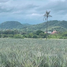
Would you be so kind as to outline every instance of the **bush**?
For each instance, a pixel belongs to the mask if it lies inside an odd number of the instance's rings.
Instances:
[[[38,38],[38,36],[37,35],[33,35],[33,38]]]
[[[15,38],[23,38],[23,35],[19,34],[15,34],[14,37]]]

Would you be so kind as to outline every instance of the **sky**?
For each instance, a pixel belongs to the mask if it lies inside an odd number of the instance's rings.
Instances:
[[[44,15],[46,11],[50,11],[50,15],[53,17],[49,17],[48,20],[62,20],[60,21],[65,20],[67,20],[67,0],[0,0],[0,23],[7,21],[18,21],[23,24],[23,23],[36,24],[42,23],[47,21],[42,19],[44,19]]]

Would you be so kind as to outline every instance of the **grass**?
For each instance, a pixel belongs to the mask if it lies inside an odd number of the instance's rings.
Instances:
[[[0,67],[67,67],[67,40],[65,39],[53,39],[55,40],[51,39],[46,40],[44,39],[31,39],[33,38],[29,39],[15,39],[5,38],[1,38],[0,41]]]

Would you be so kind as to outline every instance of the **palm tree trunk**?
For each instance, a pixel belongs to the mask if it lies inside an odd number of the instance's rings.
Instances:
[[[46,40],[48,37],[48,17],[47,20],[46,27],[47,25],[46,30]]]

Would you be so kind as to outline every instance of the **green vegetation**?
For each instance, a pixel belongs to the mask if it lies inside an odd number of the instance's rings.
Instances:
[[[1,30],[0,33],[0,38],[46,38],[46,33],[43,31],[42,30],[38,30],[34,32],[24,32],[17,30]],[[55,39],[67,39],[67,32],[58,32],[57,30],[57,33],[53,34],[48,33],[48,35],[47,33],[48,39],[54,38]]]
[[[15,21],[5,21],[7,22],[2,22],[4,23],[0,24],[0,28],[3,29],[12,29],[21,27],[23,25],[19,22]]]
[[[34,25],[26,24],[21,24],[20,22],[16,21],[7,21],[0,24],[0,30],[4,30],[8,29],[12,30],[10,29],[15,30],[13,29],[22,30],[24,32],[30,32],[28,31],[33,32],[39,30],[46,31],[47,26],[47,22],[42,23]],[[49,30],[54,30],[58,31],[63,32],[67,31],[67,21],[63,21],[51,20],[53,21],[48,21],[48,26],[49,24],[48,29]]]
[[[46,32],[45,34],[46,26],[46,22],[41,24],[33,25],[23,25],[18,22],[15,22],[11,21],[11,22],[6,22],[1,24],[0,27],[1,31],[0,29],[0,67],[66,67],[67,65],[67,39],[66,41],[67,37],[67,32],[66,21],[50,21],[49,20],[48,25],[49,25],[48,30],[52,32],[54,30],[58,31],[56,32],[58,33],[52,34],[48,33],[47,36],[48,34],[48,38],[46,41],[45,37],[46,39]],[[12,22],[14,23],[13,27],[11,26],[12,24]],[[64,25],[63,22],[65,23]],[[64,39],[66,40],[61,40]],[[38,39],[35,39],[36,38]]]
[[[5,38],[1,38],[0,41],[0,67],[67,67],[67,40],[63,40],[57,39],[58,40],[54,39],[56,40],[50,39],[52,40],[47,39],[49,40],[41,39],[31,39],[33,38],[29,39],[15,39]]]
[[[63,32],[67,31],[67,21],[60,21],[55,20],[51,21],[48,21],[48,26],[49,24],[48,29],[49,30],[54,30],[58,31]],[[35,31],[39,30],[46,31],[47,26],[47,22],[43,22],[45,23],[41,23],[36,25],[32,25],[26,28],[28,29],[26,30]],[[24,28],[25,30],[27,29],[25,28]]]
[[[55,20],[51,21],[48,21],[48,26],[49,24],[48,31],[53,32],[51,31],[56,30],[57,32],[53,34],[49,33],[47,34],[45,33],[46,29],[47,22],[35,25],[23,24],[20,23],[16,21],[8,21],[1,24],[0,25],[0,67],[67,67],[67,21],[60,21]],[[49,39],[44,39],[47,37]],[[36,38],[38,39],[35,39]]]
[[[25,27],[29,26],[29,24],[25,25],[27,24],[21,24],[20,22],[16,21],[7,21],[0,24],[0,29],[5,29],[3,30],[8,29],[16,29],[27,28]]]

